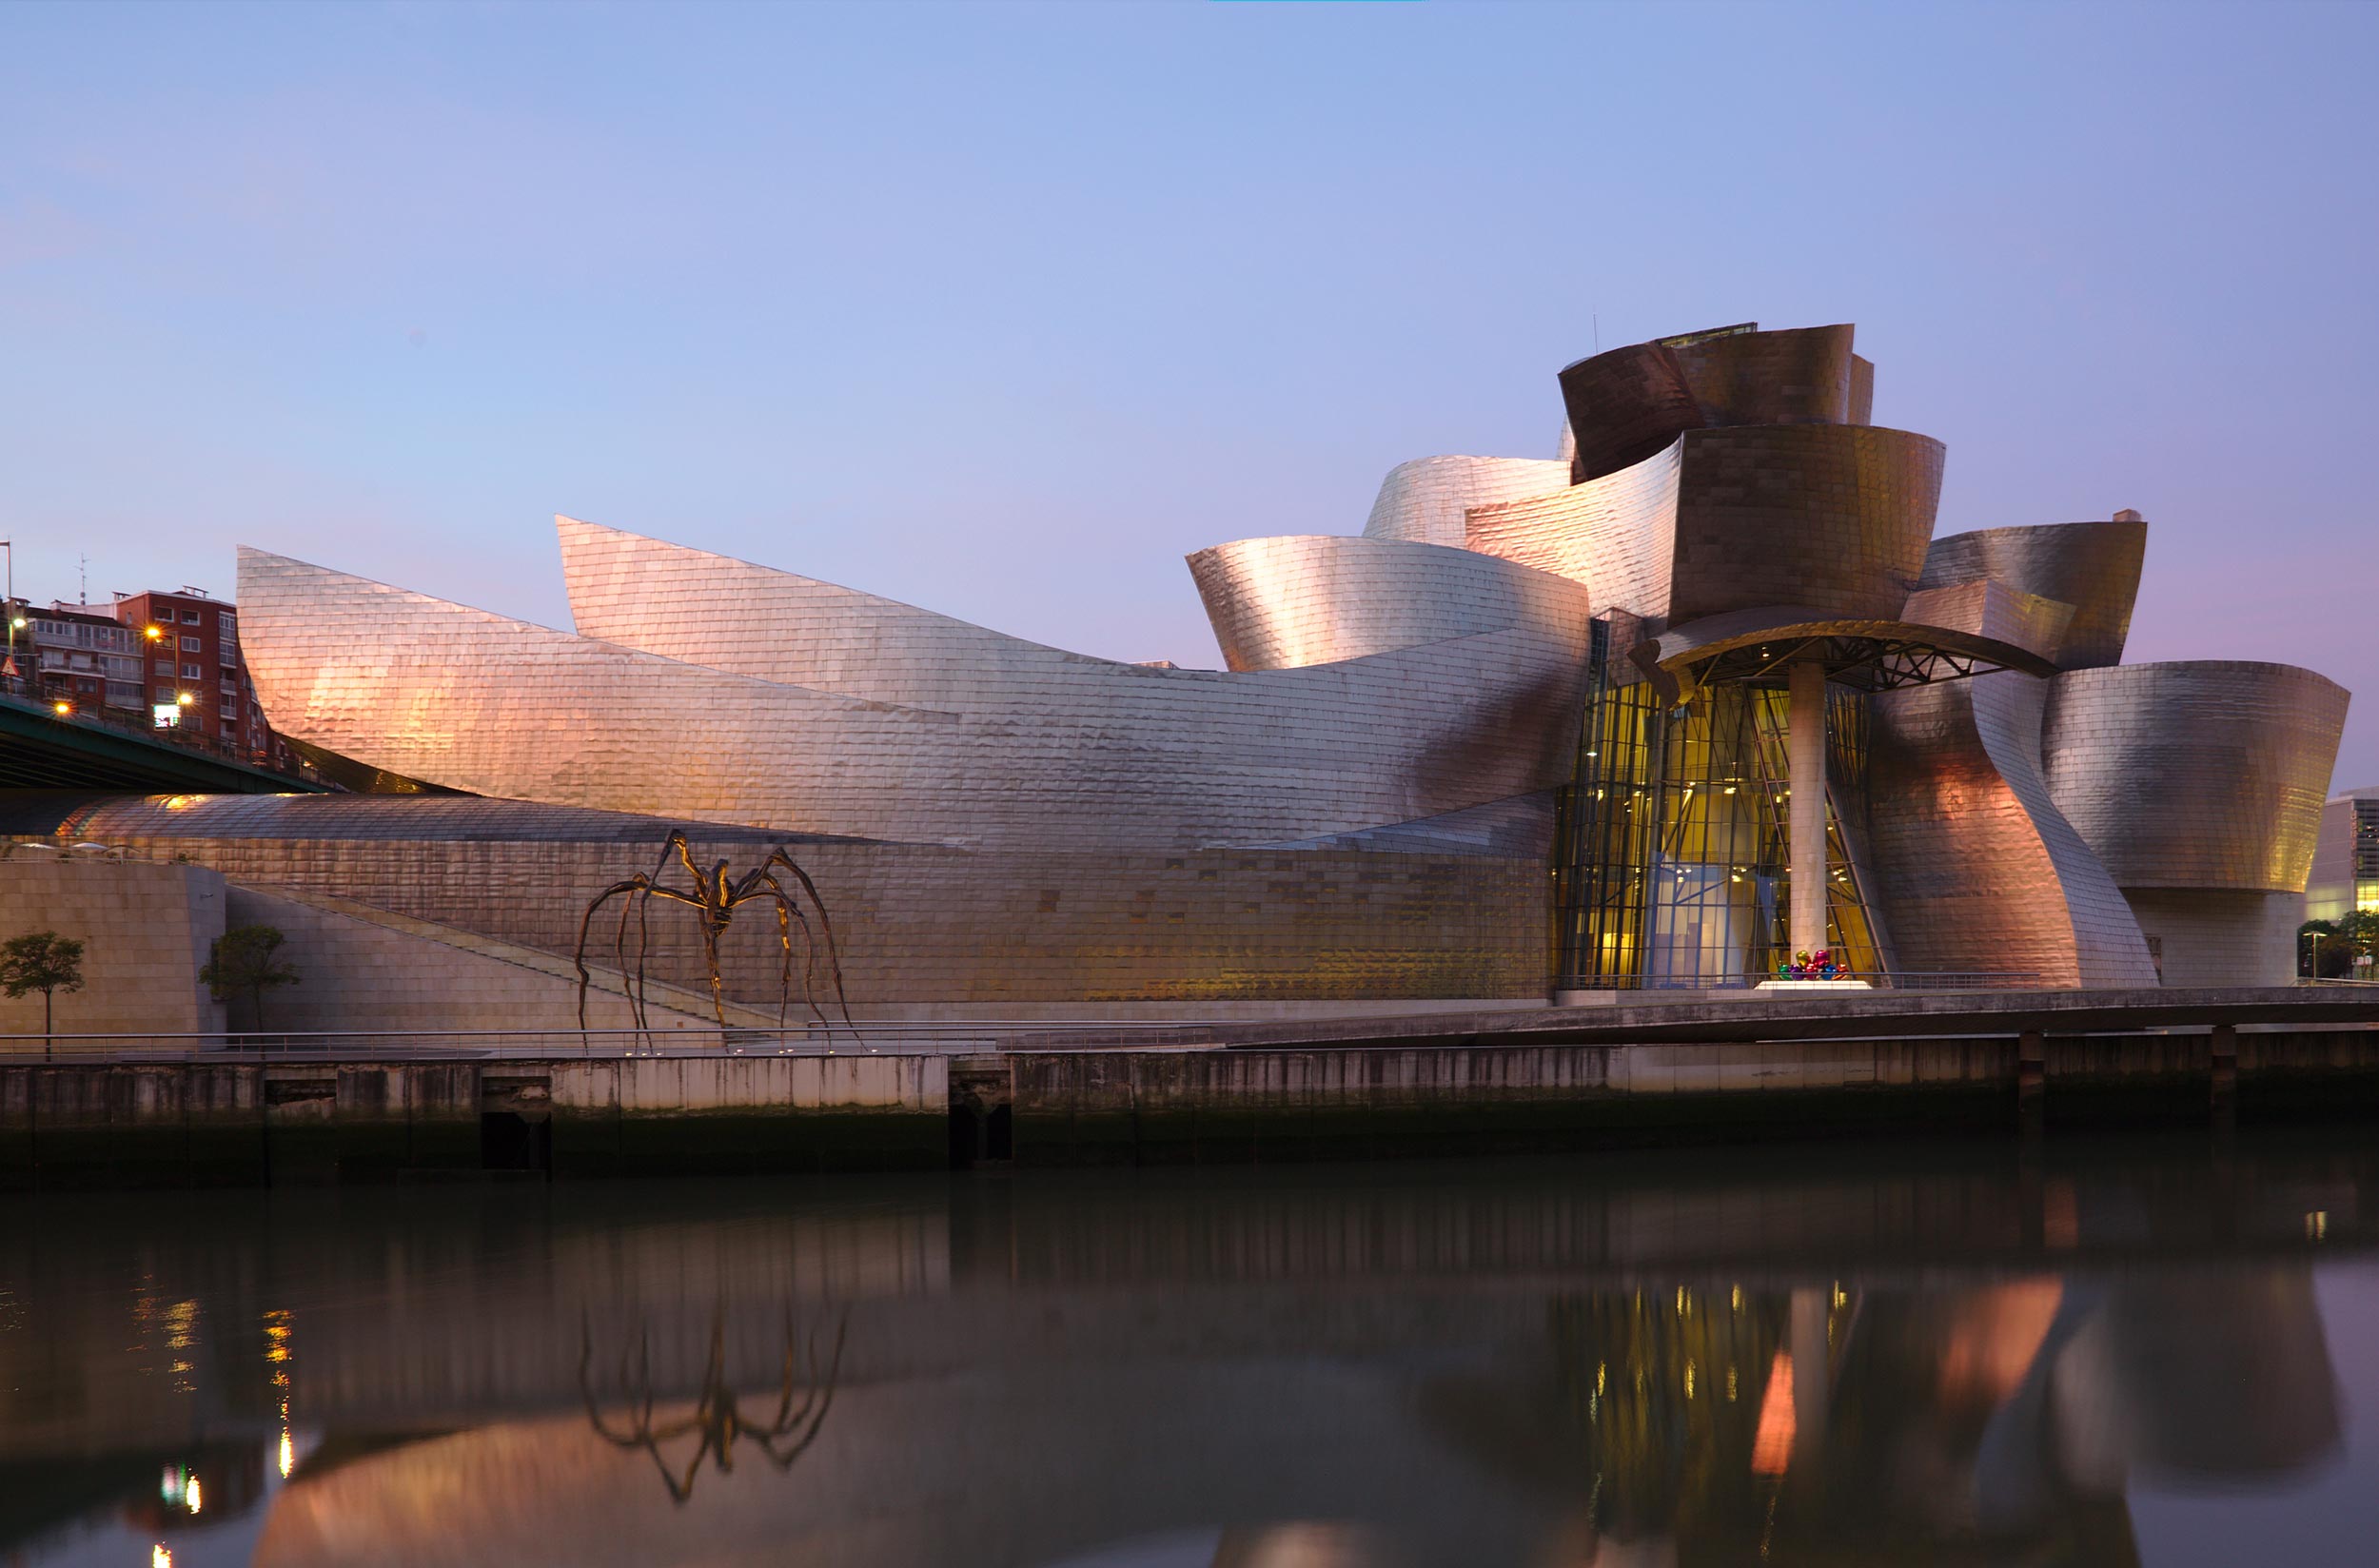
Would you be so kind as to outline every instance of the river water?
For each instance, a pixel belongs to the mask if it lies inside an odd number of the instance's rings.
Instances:
[[[2339,1133],[1751,1149],[1541,1161],[616,1186],[521,1184],[0,1199],[0,1562],[11,1568],[845,1564],[875,1568],[1386,1568],[1691,1564],[2356,1564],[2379,1561],[2379,1142]]]

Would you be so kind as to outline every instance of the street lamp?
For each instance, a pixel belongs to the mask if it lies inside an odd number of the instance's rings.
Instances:
[[[61,716],[69,716],[73,711],[71,701],[61,699],[53,704],[54,712]]]

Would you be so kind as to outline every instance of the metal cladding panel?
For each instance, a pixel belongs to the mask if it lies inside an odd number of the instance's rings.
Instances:
[[[1903,966],[1917,971],[2035,973],[2045,986],[2149,986],[2156,981],[2146,945],[2117,885],[2055,807],[2039,772],[2037,739],[2046,682],[2023,675],[2002,674],[1881,694],[1875,698],[1869,806],[1878,893]]]
[[[1720,335],[1675,348],[1673,354],[1706,424],[1713,426],[1849,422],[1854,381],[1853,326],[1847,323],[1806,328]]]
[[[241,556],[242,614],[260,693],[284,733],[378,768],[476,794],[796,832],[1012,846],[1190,846],[1301,839],[1434,816],[1558,785],[1570,764],[1583,669],[1568,638],[1521,627],[1325,666],[1234,675],[1084,662],[1013,678],[996,699],[966,713],[896,705],[743,676],[530,625],[248,550]],[[700,594],[688,581],[678,598],[656,582],[647,623],[658,641],[690,619],[698,641],[730,623],[724,584]],[[722,657],[743,652],[730,639],[709,650]]]
[[[1543,497],[1472,509],[1466,517],[1465,547],[1584,583],[1596,613],[1618,609],[1646,618],[1666,614],[1673,559],[1682,445],[1681,441],[1627,468]]]
[[[1908,597],[1901,618],[1909,622],[1965,632],[2011,643],[2055,664],[2065,632],[2074,614],[2074,606],[2011,589],[1995,579],[1978,579],[1952,586],[1921,589]]]
[[[953,714],[1012,707],[1016,698],[1081,680],[1151,676],[1148,668],[1056,649],[833,583],[565,517],[556,517],[565,586],[579,635],[724,672],[874,701]]]
[[[832,916],[849,998],[863,1018],[881,1009],[1102,1003],[1423,998],[1543,998],[1549,892],[1543,853],[1506,853],[1481,840],[1464,851],[1437,841],[1419,853],[1356,848],[1155,851],[1042,850],[973,852],[934,845],[811,841],[792,845]],[[549,807],[487,801],[468,838],[450,837],[403,796],[353,797],[349,816],[389,819],[347,837],[318,837],[318,815],[286,797],[247,797],[236,826],[154,799],[109,802],[74,830],[163,857],[180,854],[242,880],[337,896],[570,959],[588,899],[631,872],[652,871],[670,822],[652,821],[633,839],[603,819],[585,839],[560,833]],[[743,1005],[774,1009],[780,976],[774,923],[748,915],[732,924],[719,955],[728,995]],[[705,991],[709,976],[692,911],[655,906],[645,970],[653,980]],[[755,865],[766,850],[753,833],[695,825],[692,848],[698,864]],[[619,962],[607,924],[588,949],[597,963]],[[522,825],[517,838],[483,831],[507,815]]]
[[[2045,774],[2055,800],[2122,886],[2304,892],[2349,700],[2348,692],[2310,671],[2267,662],[2187,661],[2108,667],[2062,674],[2051,683],[2043,738]]]
[[[1849,618],[1897,619],[1923,567],[1940,490],[1944,448],[1929,437],[1875,427],[1802,424],[1701,430],[1683,436],[1676,515],[1674,558],[1669,600],[1659,609],[1672,621],[1787,602]]]
[[[2058,662],[2068,671],[2118,664],[2121,659],[2144,559],[2148,524],[2136,519],[2002,527],[1948,536],[1931,542],[1918,586],[1927,589],[1983,579],[1996,580],[2015,590],[2073,605],[2075,611],[2062,642]]]
[[[1561,491],[1571,483],[1571,463],[1566,455],[1557,460],[1453,456],[1424,458],[1398,464],[1384,480],[1364,529],[1366,539],[1407,540],[1458,548],[1465,546],[1465,512],[1472,507],[1494,504]]]
[[[1327,663],[1519,626],[1535,628],[1566,643],[1582,663],[1587,655],[1589,610],[1585,587],[1568,578],[1465,550],[1406,541],[1337,536],[1295,536],[1234,541],[1187,558],[1229,669],[1236,671],[1288,668]]]
[[[1661,343],[1643,343],[1620,348],[1572,363],[1560,372],[1559,380],[1574,441],[1572,479],[1583,483],[1638,465],[1665,449],[1682,433],[1706,423],[1675,350]]]
[[[1872,363],[1855,354],[1851,356],[1851,382],[1846,422],[1857,425],[1872,424],[1875,367]]]

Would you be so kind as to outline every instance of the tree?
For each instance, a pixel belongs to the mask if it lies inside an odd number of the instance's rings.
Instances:
[[[2324,942],[2325,950],[2333,946],[2338,950],[2339,973],[2348,978],[2366,979],[2373,977],[2369,967],[2356,968],[2354,961],[2358,955],[2369,955],[2379,949],[2379,911],[2357,911],[2339,916],[2334,923],[2334,934]]]
[[[2298,931],[2299,974],[2313,978],[2334,977],[2330,970],[2336,927],[2333,921],[2325,919],[2311,919],[2302,924]]]
[[[264,995],[269,989],[297,982],[298,971],[278,960],[276,954],[286,939],[284,932],[271,925],[256,924],[229,929],[214,942],[209,961],[199,976],[218,1002],[228,1002],[232,995],[244,993],[250,999],[253,1028],[262,1030]]]
[[[64,937],[50,930],[16,937],[0,946],[0,987],[12,1000],[37,990],[44,995],[45,1060],[51,1058],[53,993],[58,990],[76,991],[84,987],[81,962],[86,946],[81,941]]]

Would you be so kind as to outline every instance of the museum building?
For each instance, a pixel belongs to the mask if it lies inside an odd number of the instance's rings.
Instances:
[[[1876,379],[1846,324],[1767,332],[1741,325],[1618,348],[1563,368],[1564,442],[1555,459],[1426,457],[1389,472],[1362,532],[1235,540],[1188,558],[1227,666],[1214,672],[1116,662],[1032,643],[856,590],[568,518],[556,519],[574,631],[555,631],[253,549],[239,559],[244,647],[265,713],[346,795],[89,799],[53,831],[186,856],[247,885],[547,954],[571,954],[596,894],[658,861],[667,833],[683,828],[700,862],[750,866],[781,845],[831,910],[850,1003],[873,1016],[1191,1015],[1511,1003],[1633,989],[1744,987],[1822,951],[1839,970],[1878,984],[2075,987],[2285,983],[2349,694],[2313,672],[2257,661],[2121,662],[2149,532],[2137,514],[1934,537],[1943,444],[1870,421]],[[777,983],[774,933],[752,930],[720,950],[728,994],[762,1004]],[[650,961],[675,984],[702,985],[700,944],[657,920]]]

